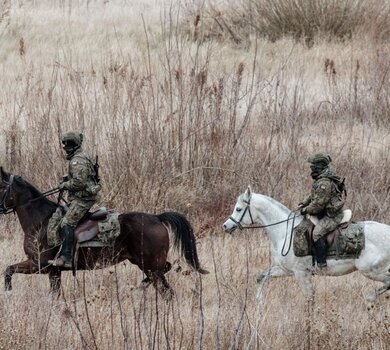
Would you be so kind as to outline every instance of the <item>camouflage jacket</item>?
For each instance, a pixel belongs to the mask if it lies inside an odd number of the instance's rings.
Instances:
[[[69,161],[68,168],[68,179],[62,184],[62,188],[68,191],[68,199],[71,201],[75,200],[90,201],[96,201],[98,194],[102,187],[95,181],[95,170],[92,162],[88,156],[79,148]]]
[[[320,175],[318,179],[313,183],[310,196],[302,203],[306,213],[317,216],[321,218],[325,216],[334,217],[341,212],[344,205],[345,200],[343,195],[343,191],[340,187],[341,182],[337,176],[326,174],[324,175]]]

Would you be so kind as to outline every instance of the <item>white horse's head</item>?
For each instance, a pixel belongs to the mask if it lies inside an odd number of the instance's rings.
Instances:
[[[249,185],[245,192],[239,196],[234,208],[232,215],[228,219],[223,225],[225,232],[230,233],[234,232],[237,228],[241,229],[245,227],[249,226],[254,223],[253,208],[251,211],[251,206],[252,190]]]

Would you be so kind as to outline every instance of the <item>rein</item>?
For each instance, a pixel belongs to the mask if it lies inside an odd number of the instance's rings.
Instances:
[[[16,208],[19,207],[23,206],[29,203],[46,197],[52,194],[53,194],[57,193],[61,191],[58,187],[47,191],[42,193],[41,195],[32,199],[30,199],[26,202],[21,204],[8,207],[7,207],[5,203],[7,199],[7,198],[11,193],[11,189],[14,179],[14,175],[10,175],[10,179],[9,182],[2,180],[7,186],[6,190],[5,190],[0,203],[0,214],[4,214],[5,215],[15,211]],[[12,196],[9,197],[12,199]]]
[[[289,245],[288,243],[288,248],[286,252],[284,252],[285,250],[288,234],[288,226],[287,224],[285,238],[281,252],[281,256],[286,256],[289,252],[291,248],[292,240],[292,232],[294,228],[295,220],[296,217],[301,215],[296,215],[295,211],[290,212],[287,219],[266,225],[254,225],[254,223],[252,215],[250,209],[250,201],[250,197],[248,201],[243,200],[243,201],[246,205],[246,206],[239,220],[238,221],[231,216],[228,218],[231,220],[235,223],[240,230],[247,229],[264,228],[278,225],[287,222],[291,220],[293,221],[292,224]],[[251,221],[251,225],[249,226],[242,226],[241,222],[245,215],[247,211],[248,211]]]
[[[236,220],[232,217],[229,217],[229,219],[233,221],[237,225],[240,230],[247,229],[265,228],[268,227],[278,225],[291,220],[295,220],[295,217],[298,215],[294,215],[294,217],[290,218],[290,217],[284,220],[283,220],[273,223],[266,225],[254,225],[253,220],[252,221],[252,225],[248,226],[242,226],[241,223]],[[241,217],[240,221],[242,219]]]
[[[248,201],[244,200],[243,201],[246,205],[246,206],[239,220],[238,221],[231,216],[228,218],[231,220],[237,225],[240,230],[247,229],[264,228],[281,224],[285,222],[287,222],[291,220],[295,220],[296,216],[294,212],[294,217],[290,218],[291,212],[289,215],[287,219],[266,225],[254,225],[254,223],[252,215],[250,209],[250,202],[251,198],[250,197]],[[249,226],[242,226],[241,222],[245,215],[247,211],[248,211],[251,221],[251,225]]]

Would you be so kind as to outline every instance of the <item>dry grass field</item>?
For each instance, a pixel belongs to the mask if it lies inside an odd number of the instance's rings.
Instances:
[[[12,294],[0,289],[0,349],[390,349],[390,292],[380,297],[376,304],[368,304],[363,296],[377,284],[355,273],[339,278],[314,277],[315,297],[313,308],[309,309],[296,282],[291,278],[267,281],[256,300],[256,275],[272,265],[269,242],[261,229],[225,234],[221,226],[232,210],[237,197],[250,183],[255,192],[270,195],[292,209],[308,194],[311,184],[306,157],[319,149],[330,153],[338,173],[346,178],[348,189],[347,206],[353,210],[355,220],[373,220],[390,224],[390,6],[386,0],[282,1],[241,0],[237,1],[79,0],[0,0],[0,164],[8,171],[22,176],[44,191],[56,186],[67,169],[60,143],[60,133],[74,128],[84,131],[86,151],[99,155],[103,185],[102,204],[122,212],[138,210],[154,213],[172,210],[185,214],[194,227],[201,264],[211,272],[207,275],[187,274],[185,263],[181,272],[173,270],[166,275],[176,294],[171,302],[162,301],[151,286],[146,291],[137,288],[143,276],[136,266],[126,263],[109,268],[77,274],[64,273],[62,297],[51,297],[47,275],[14,275]],[[13,214],[0,218],[0,270],[24,259],[22,229]]]

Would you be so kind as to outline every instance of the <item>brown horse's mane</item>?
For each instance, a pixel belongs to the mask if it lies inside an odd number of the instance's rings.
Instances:
[[[57,204],[45,197],[43,195],[37,188],[20,176],[16,176],[15,175],[14,180],[18,185],[23,187],[27,189],[32,195],[32,197],[37,199],[40,197],[45,203],[46,204],[50,204],[50,206],[54,209],[58,206]]]

